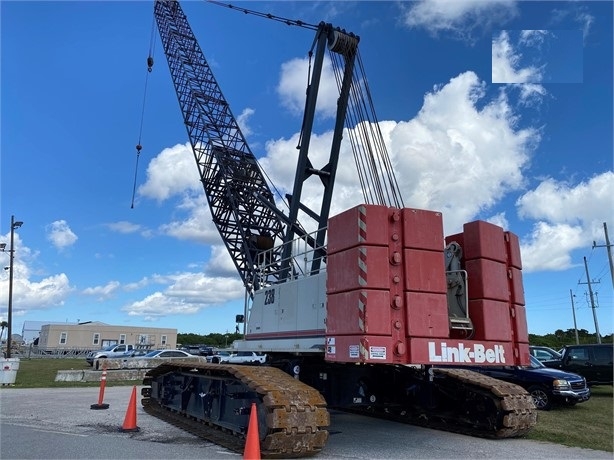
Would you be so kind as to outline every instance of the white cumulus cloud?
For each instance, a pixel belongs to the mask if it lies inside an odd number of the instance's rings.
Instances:
[[[217,277],[208,277],[201,273],[182,273],[171,277],[172,282],[164,292],[158,291],[149,295],[143,299],[132,303],[121,309],[131,316],[140,316],[147,320],[152,320],[171,315],[185,315],[194,314],[206,308],[222,305],[230,301],[242,299],[244,294],[242,282],[235,276],[231,278]]]
[[[47,234],[47,238],[56,248],[61,250],[71,246],[77,241],[78,237],[70,228],[69,224],[64,220],[59,220],[53,222],[46,227]]]
[[[532,234],[521,242],[524,265],[527,271],[548,270],[563,270],[570,267],[571,260],[570,255],[572,251],[586,246],[588,242],[602,237],[602,225],[614,216],[614,172],[609,171],[594,176],[587,180],[577,184],[555,180],[551,178],[545,179],[534,189],[527,192],[517,200],[518,215],[522,218],[536,220]]]
[[[517,15],[516,0],[491,0],[487,1],[481,0],[420,0],[409,3],[404,15],[404,21],[407,26],[424,28],[434,35],[442,33],[448,33],[454,37],[470,41],[474,40],[473,36],[480,30],[489,30],[495,25],[504,24]]]
[[[147,177],[145,183],[138,187],[139,196],[154,199],[160,202],[174,195],[178,195],[187,191],[196,191],[202,188],[193,153],[189,142],[185,144],[178,144],[172,147],[164,149],[163,151],[150,161],[147,170]]]
[[[83,294],[93,296],[99,300],[103,300],[111,298],[116,292],[120,289],[121,285],[118,281],[109,281],[106,285],[87,288],[82,291]]]
[[[530,83],[535,84],[542,81],[544,68],[543,66],[538,67],[533,65],[523,66],[522,54],[518,47],[514,47],[510,40],[508,31],[502,31],[496,36],[492,38],[492,82],[509,84]],[[543,40],[543,35],[533,33],[525,36],[521,34],[520,42],[526,46],[535,46],[530,43],[538,39]]]

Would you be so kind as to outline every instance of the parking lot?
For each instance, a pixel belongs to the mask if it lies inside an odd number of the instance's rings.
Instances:
[[[104,402],[109,404],[108,410],[93,410],[89,407],[98,401],[99,389],[94,387],[86,388],[25,389],[4,388],[0,390],[0,405],[2,413],[0,436],[2,459],[113,458],[117,459],[166,458],[239,458],[241,455],[197,438],[147,414],[137,405],[137,418],[138,432],[126,433],[118,431],[124,422],[133,386],[108,387],[105,391]],[[362,459],[385,458],[517,458],[520,454],[523,458],[584,459],[612,459],[612,453],[585,449],[569,448],[560,445],[519,439],[501,440],[488,440],[428,429],[339,412],[331,411],[330,437],[325,450],[316,457],[335,459],[348,458]]]

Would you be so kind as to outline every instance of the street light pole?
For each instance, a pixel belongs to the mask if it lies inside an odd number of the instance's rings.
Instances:
[[[11,358],[12,332],[12,302],[13,280],[14,243],[14,230],[22,226],[24,222],[20,221],[15,221],[14,216],[11,216],[10,242],[9,257],[9,281],[8,302],[7,323],[8,321],[7,332],[8,333],[7,340],[6,358]],[[6,245],[2,246],[2,250],[4,253]]]

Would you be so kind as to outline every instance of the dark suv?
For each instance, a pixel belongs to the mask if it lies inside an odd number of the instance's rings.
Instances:
[[[561,359],[555,360],[544,361],[543,364],[549,367],[579,374],[586,378],[589,385],[608,384],[612,384],[614,371],[613,358],[614,345],[610,344],[586,344],[584,345],[569,345],[563,348]]]
[[[468,369],[484,374],[497,379],[513,383],[526,389],[531,395],[537,409],[546,410],[550,409],[554,403],[570,405],[586,401],[590,398],[590,391],[583,376],[572,373],[546,367],[538,360],[534,356],[530,356],[531,366],[495,366],[469,367]]]

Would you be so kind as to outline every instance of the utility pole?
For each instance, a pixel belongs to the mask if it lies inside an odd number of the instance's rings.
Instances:
[[[597,339],[598,343],[601,344],[601,340],[595,308],[594,297],[591,284],[586,257],[584,257],[584,262],[587,279],[587,283],[578,283],[581,284],[588,284],[589,294],[593,315],[595,324]]]
[[[576,344],[579,345],[579,339],[577,326],[576,319],[574,302],[572,290],[570,288],[570,293],[572,310],[574,323],[574,328],[575,334]]]
[[[614,267],[612,254],[611,247],[612,249],[612,244],[610,244],[608,232],[606,223],[604,222],[603,224],[605,236],[605,240],[606,244],[604,245],[597,245],[595,241],[593,241],[593,248],[598,247],[606,247],[607,249],[609,261],[610,270],[613,288],[614,286]]]
[[[10,241],[10,249],[6,251],[6,243],[0,243],[0,251],[5,252],[9,252],[9,267],[4,267],[9,269],[8,303],[7,318],[8,325],[7,326],[7,337],[6,358],[11,358],[12,338],[12,308],[13,286],[14,258],[15,249],[14,246],[14,233],[15,229],[19,228],[23,225],[23,221],[15,221],[14,216],[11,216]]]

